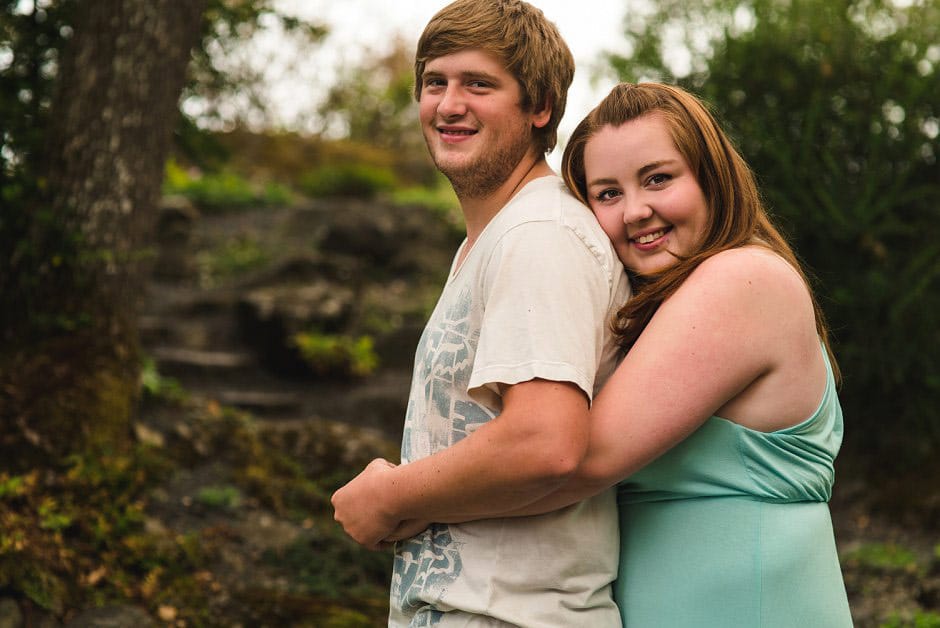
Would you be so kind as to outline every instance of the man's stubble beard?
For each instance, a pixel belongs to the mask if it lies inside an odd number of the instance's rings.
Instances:
[[[458,198],[483,198],[495,193],[507,179],[532,146],[532,132],[522,132],[519,141],[507,144],[498,143],[492,153],[479,155],[472,164],[450,167],[445,163],[440,163],[432,151],[432,158],[436,166],[449,180]]]

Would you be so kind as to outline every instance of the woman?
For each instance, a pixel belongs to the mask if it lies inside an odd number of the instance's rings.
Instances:
[[[750,171],[703,104],[686,92],[670,85],[621,83],[576,127],[563,157],[563,176],[575,195],[590,206],[630,274],[636,294],[620,311],[614,325],[626,355],[593,404],[590,449],[575,478],[555,493],[509,515],[533,514],[568,505],[618,483],[621,530],[620,570],[615,589],[624,624],[630,628],[852,626],[827,506],[833,481],[833,463],[842,438],[842,416],[835,388],[838,375],[821,313],[795,255],[767,217]],[[406,538],[423,526],[408,523],[387,540]],[[425,519],[439,520],[431,510]]]
[[[591,446],[574,491],[589,492],[620,479],[621,560],[616,592],[626,626],[852,626],[827,506],[833,480],[833,462],[842,440],[842,415],[835,389],[838,371],[829,346],[822,314],[794,254],[767,217],[750,171],[705,107],[682,89],[658,84],[621,84],[576,128],[563,157],[563,174],[571,190],[592,209],[631,275],[636,293],[614,323],[627,355],[593,405]]]

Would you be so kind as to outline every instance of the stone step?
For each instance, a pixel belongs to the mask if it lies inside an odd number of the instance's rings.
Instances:
[[[276,415],[299,415],[303,408],[304,402],[303,396],[298,393],[245,390],[239,389],[229,389],[227,390],[218,390],[212,393],[213,397],[222,404],[246,410],[261,416]]]
[[[212,374],[223,376],[238,372],[243,372],[257,368],[257,363],[253,354],[247,351],[234,351],[200,350],[181,347],[173,347],[159,346],[150,348],[150,353],[156,362],[161,374],[177,377],[196,376],[204,376]]]
[[[223,347],[238,343],[234,321],[230,316],[219,316],[208,318],[188,318],[180,316],[143,315],[138,318],[138,329],[141,343],[146,347],[157,346],[170,346],[182,349],[202,351],[216,351]]]

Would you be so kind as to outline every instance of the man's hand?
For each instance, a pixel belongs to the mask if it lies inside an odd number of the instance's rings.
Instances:
[[[351,538],[364,547],[371,550],[377,550],[383,547],[381,542],[400,526],[401,520],[384,507],[392,487],[389,475],[396,465],[384,459],[378,458],[371,461],[360,474],[333,494],[331,501],[334,508],[334,518]]]
[[[393,532],[382,541],[389,544],[414,537],[428,528],[431,522],[423,520],[410,519],[401,522]]]

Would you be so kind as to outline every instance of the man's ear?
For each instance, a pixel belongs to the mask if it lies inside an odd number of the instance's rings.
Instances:
[[[537,109],[532,112],[532,123],[535,128],[542,128],[547,125],[551,118],[553,108],[550,99],[546,98],[545,102]]]

